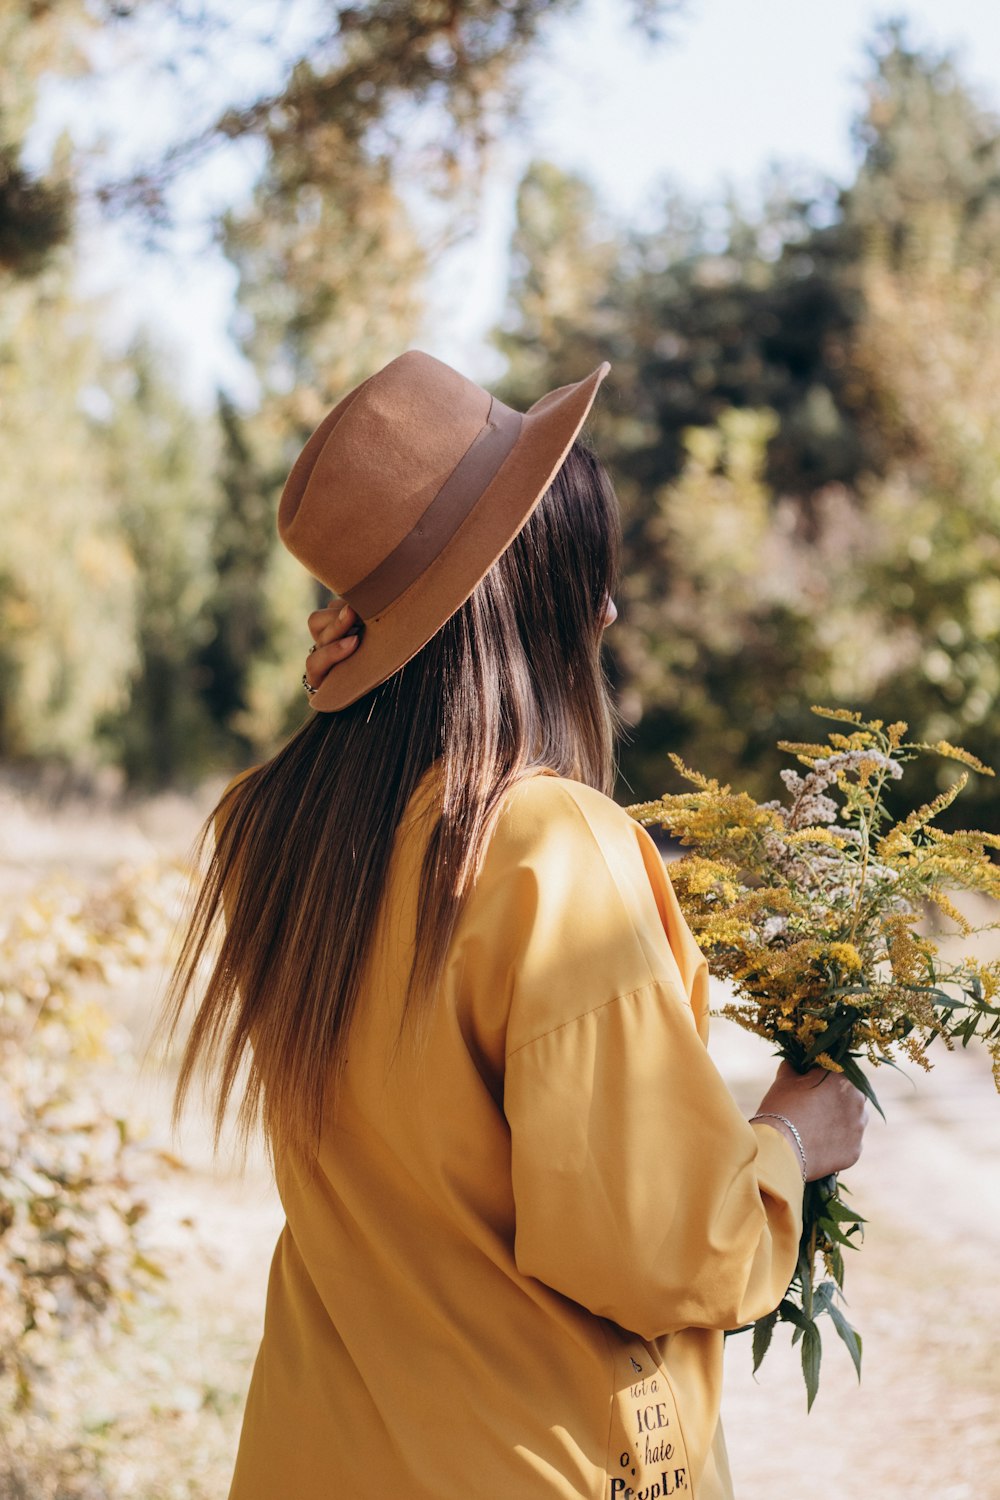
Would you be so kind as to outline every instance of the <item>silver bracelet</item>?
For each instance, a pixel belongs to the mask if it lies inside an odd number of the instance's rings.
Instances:
[[[803,1183],[807,1183],[807,1167],[806,1156],[800,1134],[790,1119],[783,1115],[771,1112],[759,1113],[752,1117],[750,1123],[759,1120],[766,1120],[771,1119],[781,1121],[790,1131],[796,1144],[801,1161],[802,1178]]]

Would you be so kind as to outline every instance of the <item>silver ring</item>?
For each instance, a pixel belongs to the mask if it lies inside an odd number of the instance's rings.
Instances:
[[[308,680],[307,675],[303,672],[302,679],[302,685],[311,698],[318,690],[318,687],[311,685]]]
[[[309,649],[307,655],[311,655],[317,650],[319,649],[319,642],[315,642]]]

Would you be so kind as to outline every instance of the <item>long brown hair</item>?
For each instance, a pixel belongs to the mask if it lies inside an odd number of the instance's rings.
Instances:
[[[606,601],[616,588],[621,520],[611,482],[591,450],[578,439],[549,489],[514,540],[438,634],[388,680],[339,713],[313,713],[279,752],[228,789],[198,837],[199,864],[209,854],[164,1001],[160,1032],[170,1041],[208,954],[213,963],[183,1052],[174,1103],[175,1122],[196,1070],[207,1065],[213,1079],[216,1147],[230,1096],[243,1085],[236,1130],[244,1146],[259,1121],[271,1150],[280,1139],[313,1148],[345,1061],[347,1036],[386,881],[395,832],[417,783],[434,762],[440,762],[439,818],[430,835],[423,864],[415,944],[404,1015],[417,994],[432,995],[466,894],[475,877],[506,789],[533,768],[545,766],[611,794],[618,721],[600,659]]]

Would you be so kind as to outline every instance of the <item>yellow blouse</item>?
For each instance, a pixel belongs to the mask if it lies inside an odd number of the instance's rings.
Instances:
[[[336,1121],[325,1129],[317,1163],[279,1152],[277,1182],[286,1216],[270,1272],[263,1336],[249,1392],[230,1500],[647,1500],[675,1496],[728,1500],[732,1492],[719,1418],[724,1332],[776,1307],[794,1273],[803,1187],[795,1152],[779,1131],[745,1121],[706,1051],[708,976],[652,838],[609,798],[578,782],[543,771],[511,789],[455,935],[421,1050],[395,1043],[413,936],[421,856],[434,807],[435,766],[422,781],[398,830],[374,956],[355,1027]]]

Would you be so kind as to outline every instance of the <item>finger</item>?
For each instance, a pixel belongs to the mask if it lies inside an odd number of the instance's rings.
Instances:
[[[328,624],[321,631],[318,638],[320,644],[326,644],[348,634],[361,634],[364,627],[356,613],[350,606],[344,606]]]
[[[341,606],[330,605],[312,612],[307,619],[308,628],[314,640],[319,640],[325,630],[337,620]]]
[[[311,686],[318,687],[329,670],[339,662],[343,660],[356,649],[359,639],[357,635],[341,636],[341,637],[310,652],[306,658],[306,676]]]
[[[333,594],[327,604],[310,613],[307,620],[308,626],[315,639],[330,623],[336,620],[343,609],[348,607],[342,598]]]
[[[353,625],[357,623],[358,619],[356,612],[341,600],[335,599],[331,604],[310,614],[307,624],[314,641],[324,644],[342,635]]]

